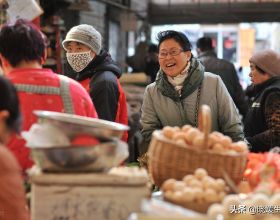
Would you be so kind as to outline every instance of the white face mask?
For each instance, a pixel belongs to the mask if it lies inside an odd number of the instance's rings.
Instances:
[[[87,67],[88,64],[92,61],[93,57],[91,55],[91,51],[86,51],[88,52],[71,53],[66,53],[67,60],[70,65],[73,69],[74,71],[79,72],[80,72]]]

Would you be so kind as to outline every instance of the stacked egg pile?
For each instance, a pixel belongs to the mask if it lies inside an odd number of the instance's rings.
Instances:
[[[221,202],[226,195],[229,190],[225,183],[223,179],[215,179],[209,176],[208,175],[205,169],[200,168],[195,170],[194,175],[187,175],[181,180],[183,181],[178,181],[174,179],[169,179],[164,182],[161,188],[164,194],[164,198],[169,201],[183,206],[187,207],[191,204],[198,207],[200,205],[207,205],[206,210],[200,210],[202,211],[206,211],[209,205],[216,202]]]
[[[186,125],[181,128],[177,127],[173,127],[167,126],[163,128],[162,132],[165,137],[169,139],[182,146],[187,147],[198,149],[204,149],[213,152],[217,153],[235,155],[241,153],[248,153],[248,147],[246,143],[242,141],[233,142],[231,138],[222,134],[222,133],[215,131],[210,133],[205,142],[205,134],[198,129],[193,127],[189,125]]]

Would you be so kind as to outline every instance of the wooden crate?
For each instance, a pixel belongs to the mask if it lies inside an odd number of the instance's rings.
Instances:
[[[130,213],[135,212],[139,212],[142,199],[149,197],[150,191],[147,186],[147,181],[145,178],[137,177],[128,177],[103,174],[90,173],[86,174],[39,174],[31,176],[32,185],[31,200],[31,220],[89,220],[93,219],[104,220],[116,220],[127,219]]]

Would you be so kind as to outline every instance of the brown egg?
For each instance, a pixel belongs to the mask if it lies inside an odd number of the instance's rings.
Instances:
[[[183,192],[181,191],[175,191],[173,195],[173,201],[179,203],[183,203],[184,199]]]
[[[220,143],[222,144],[224,148],[229,148],[232,143],[232,139],[230,137],[226,136],[225,136],[220,139]]]
[[[161,188],[161,189],[163,192],[168,191],[174,191],[174,187],[176,182],[178,182],[174,179],[169,179],[165,181],[164,182]]]
[[[185,132],[179,131],[180,132],[175,132],[173,135],[172,140],[185,139],[186,135],[185,136]]]
[[[194,200],[197,202],[202,202],[204,199],[204,193],[203,189],[199,188],[193,188],[194,196]]]
[[[184,187],[185,189],[186,184],[182,181],[176,181],[174,185],[174,186],[173,190],[176,191],[183,191]]]
[[[186,132],[193,127],[190,125],[184,125],[181,130],[184,132]]]
[[[214,132],[210,133],[214,136],[220,137],[221,138],[225,136],[221,133],[216,131],[212,131]]]
[[[174,126],[173,128],[175,132],[180,132],[181,130],[181,128],[177,126]]]
[[[202,188],[202,182],[198,180],[196,178],[191,180],[190,181],[188,184],[188,186],[195,188],[197,187],[198,188]]]
[[[184,181],[187,186],[191,180],[196,178],[195,177],[194,175],[187,175],[183,177],[183,181]]]
[[[203,149],[204,147],[204,135],[202,134],[198,134],[193,138],[192,143],[192,145],[197,148],[199,149]]]
[[[222,192],[218,192],[219,201],[221,201],[225,198],[226,194],[224,191],[220,191]]]
[[[172,138],[174,134],[175,133],[174,128],[173,128],[169,126],[165,126],[162,130],[163,135],[167,138],[169,139],[173,139]]]
[[[212,150],[213,152],[218,153],[224,153],[225,151],[225,150],[222,144],[221,143],[217,143],[213,145]]]
[[[186,202],[192,202],[194,199],[195,195],[193,189],[189,187],[185,187],[183,191],[182,190],[183,197],[183,201]]]
[[[204,193],[204,200],[207,202],[218,202],[220,198],[219,197],[219,196],[214,189],[206,189]]]
[[[172,200],[174,192],[173,194],[173,191],[167,191],[165,192],[164,193],[164,197],[170,200]]]
[[[212,149],[213,145],[216,143],[215,140],[216,136],[213,140],[212,136],[211,138],[209,134],[207,141],[207,149]]]
[[[248,152],[248,147],[246,143],[242,141],[237,141],[239,142],[234,143],[231,145],[231,149],[235,150],[236,152],[243,153]]]
[[[214,144],[219,143],[220,143],[221,137],[218,136],[212,133],[209,135],[209,140],[211,140],[212,144],[212,148]]]
[[[197,179],[201,180],[208,175],[207,171],[203,168],[200,168],[196,169],[194,174]]]
[[[191,144],[192,144],[193,139],[198,135],[201,133],[197,128],[193,128],[189,129],[186,133],[186,138],[188,143]]]
[[[220,192],[225,191],[225,189],[226,185],[224,180],[219,178],[219,179],[214,180],[216,181],[217,188],[215,189]]]
[[[205,188],[205,190],[210,188],[214,188],[216,187],[216,183],[215,179],[209,176],[205,176],[202,180],[202,185],[204,190]]]

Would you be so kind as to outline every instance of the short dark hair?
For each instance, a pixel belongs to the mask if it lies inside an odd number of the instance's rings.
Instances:
[[[197,48],[198,48],[202,51],[212,50],[213,48],[212,39],[209,37],[202,37],[198,39],[196,44]]]
[[[163,31],[158,33],[157,38],[158,42],[158,49],[159,51],[160,44],[164,41],[168,39],[173,39],[182,47],[183,51],[191,51],[191,44],[189,40],[185,34],[181,32],[170,30],[166,30],[168,31]]]
[[[36,61],[41,62],[42,57],[44,56],[45,48],[45,44],[42,33],[40,31],[35,25],[23,19],[19,19],[13,24],[7,24],[2,27],[0,33],[0,52],[10,63],[15,68],[21,61]]]
[[[20,131],[21,123],[21,116],[19,104],[19,100],[17,94],[17,92],[15,88],[11,82],[3,76],[0,76],[0,95],[1,93],[0,100],[0,111],[3,110],[7,110],[10,114],[6,122],[8,129],[14,131],[18,132]]]

